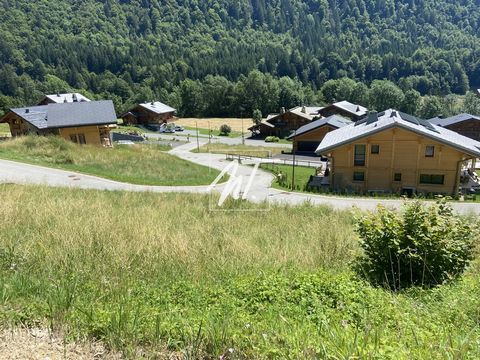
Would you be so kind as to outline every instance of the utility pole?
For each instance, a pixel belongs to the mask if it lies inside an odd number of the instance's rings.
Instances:
[[[244,109],[242,105],[240,108],[241,119],[242,133],[242,145],[245,145],[244,127],[243,122],[243,111]]]
[[[211,141],[211,136],[212,138],[211,134],[210,121],[208,121],[209,136],[208,144],[209,143],[210,145]]]
[[[196,130],[197,146],[197,151],[200,152],[199,139],[198,123],[196,120],[195,124],[196,126]]]
[[[296,152],[294,148],[292,147],[293,158],[292,175],[292,190],[296,189],[295,188],[295,168],[296,156]],[[296,128],[294,131],[294,141],[296,141]]]

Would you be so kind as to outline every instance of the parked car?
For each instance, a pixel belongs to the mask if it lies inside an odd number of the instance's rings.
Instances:
[[[174,128],[166,127],[162,129],[161,128],[160,132],[165,133],[175,133],[175,129]]]
[[[184,131],[184,127],[182,126],[177,125],[176,127],[175,125],[175,131],[180,132]]]

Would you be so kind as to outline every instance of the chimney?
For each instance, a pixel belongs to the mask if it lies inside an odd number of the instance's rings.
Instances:
[[[396,110],[392,110],[391,113],[390,117],[393,118],[393,117],[397,117],[397,111]]]
[[[74,92],[72,95],[72,101],[74,102],[78,102],[77,96]]]
[[[286,111],[285,112],[285,107],[281,107],[280,112],[280,114],[284,114]]]
[[[153,107],[155,105],[154,101],[152,101],[151,104]]]
[[[378,113],[376,111],[372,111],[368,113],[366,124],[368,125],[378,121]]]
[[[56,95],[58,97],[60,97],[60,93],[58,91]]]
[[[356,112],[360,112],[361,111],[360,106],[357,106]]]
[[[26,110],[25,108],[25,113],[27,113],[27,115],[30,111],[31,110],[27,108]]]
[[[305,114],[306,114],[306,107],[304,106],[302,106],[301,112]]]

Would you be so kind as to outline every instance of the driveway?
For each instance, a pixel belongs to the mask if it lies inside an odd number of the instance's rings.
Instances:
[[[32,165],[4,160],[0,160],[0,183],[31,184],[101,190],[126,191],[173,192],[208,193],[208,186],[148,186],[128,184],[73,172]],[[294,205],[308,203],[315,205],[328,205],[335,209],[350,209],[354,207],[364,210],[373,210],[379,205],[394,208],[402,207],[403,200],[390,200],[362,198],[339,197],[298,193],[283,191],[272,188],[273,174],[258,169],[252,180],[250,189],[246,200],[257,203],[264,202],[275,204],[287,204]],[[233,163],[225,159],[225,155],[205,153],[191,153],[192,149],[196,148],[196,143],[189,143],[172,149],[169,153],[191,162],[207,166],[221,171]],[[452,206],[458,213],[467,214],[480,214],[480,203],[473,203],[451,202]],[[245,162],[237,168],[236,178],[242,177],[245,185],[249,180],[253,169],[252,164]],[[221,192],[225,189],[226,185],[222,184],[214,187],[214,191]],[[234,168],[227,171],[232,176]],[[205,143],[205,140],[200,140],[201,145]],[[246,188],[243,186],[242,191]]]

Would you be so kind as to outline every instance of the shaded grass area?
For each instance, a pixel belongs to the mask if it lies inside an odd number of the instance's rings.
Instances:
[[[274,188],[284,190],[292,190],[292,186],[293,174],[295,177],[294,185],[296,190],[304,190],[309,182],[310,176],[315,174],[315,168],[311,167],[295,166],[295,176],[293,173],[293,165],[267,164],[261,164],[261,168],[270,172],[274,174],[277,178],[273,181],[272,186]]]
[[[206,144],[200,147],[200,153],[212,153],[225,154],[240,155],[267,158],[280,153],[287,149],[280,147],[251,146],[247,145],[230,145],[218,143],[213,143],[209,144]],[[193,152],[199,152],[196,148]]]
[[[3,325],[31,325],[46,324],[54,330],[62,331],[72,340],[86,337],[102,340],[132,359],[138,348],[152,356],[158,348],[180,353],[189,358],[218,358],[226,353],[228,358],[371,358],[392,359],[479,358],[480,281],[478,264],[474,264],[462,281],[432,290],[412,290],[396,295],[358,280],[347,267],[359,249],[353,230],[352,213],[305,205],[297,207],[256,205],[240,202],[228,202],[224,211],[209,211],[211,200],[205,196],[169,194],[140,194],[0,185],[2,204],[0,208],[0,320]]]
[[[158,145],[139,144],[132,146],[125,146],[117,145],[113,148],[104,148],[97,146],[82,146],[74,144],[56,136],[42,137],[27,136],[10,140],[0,143],[0,158],[24,162],[37,165],[52,167],[94,175],[118,181],[136,184],[151,185],[203,185],[210,184],[220,172],[209,168],[188,162],[164,152],[170,147]]]
[[[0,125],[0,136],[10,136],[10,129],[8,124],[4,123],[3,123],[1,124]]]

